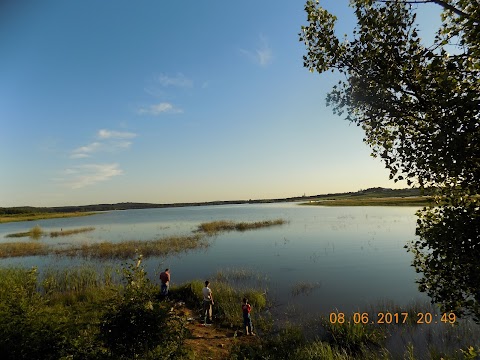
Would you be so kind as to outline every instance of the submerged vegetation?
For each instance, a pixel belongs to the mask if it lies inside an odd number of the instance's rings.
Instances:
[[[281,219],[276,219],[274,220],[268,220],[256,222],[240,222],[228,221],[222,220],[199,224],[197,231],[202,232],[209,234],[213,234],[218,233],[224,231],[244,231],[256,229],[278,225],[283,225],[288,221]]]
[[[295,283],[292,288],[290,293],[294,296],[303,295],[308,295],[315,290],[320,288],[321,284],[317,282],[318,283],[313,283],[302,281]]]

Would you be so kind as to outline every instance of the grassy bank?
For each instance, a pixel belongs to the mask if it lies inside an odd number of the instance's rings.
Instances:
[[[36,270],[18,269],[14,268],[0,269],[0,319],[0,352],[4,360],[31,359],[143,359],[186,358],[187,353],[183,345],[186,334],[183,320],[170,312],[170,304],[159,302],[157,296],[159,290],[157,286],[149,282],[142,267],[134,263],[123,267],[123,276],[118,283],[112,283],[110,276],[100,275],[88,268],[69,269],[64,272],[50,272],[42,280]]]
[[[316,201],[311,201],[307,203],[303,203],[300,205],[321,206],[428,206],[434,203],[427,197],[418,196],[420,197],[392,197],[370,198],[363,198],[359,197],[355,198],[340,198],[324,199]]]
[[[56,213],[51,212],[47,213],[28,213],[8,214],[4,214],[0,215],[0,223],[14,222],[27,221],[32,221],[44,219],[63,218],[75,217],[95,215],[98,212],[76,212]]]

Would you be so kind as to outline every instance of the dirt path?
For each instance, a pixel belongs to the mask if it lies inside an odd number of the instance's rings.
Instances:
[[[185,341],[185,346],[194,352],[195,358],[203,359],[218,360],[227,359],[231,349],[234,344],[251,343],[258,341],[256,336],[245,336],[240,329],[240,325],[234,328],[226,328],[218,326],[214,324],[205,326],[199,316],[190,309],[186,308],[183,304],[179,305],[178,302],[175,307],[179,315],[185,316],[189,320],[187,326],[191,334],[190,338]]]

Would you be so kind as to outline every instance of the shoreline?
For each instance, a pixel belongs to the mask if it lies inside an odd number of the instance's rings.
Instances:
[[[73,206],[41,207],[24,206],[20,207],[0,207],[0,223],[20,221],[30,221],[53,218],[72,217],[93,215],[102,212],[116,210],[146,209],[184,207],[230,205],[280,203],[297,202],[303,205],[348,206],[423,206],[428,205],[426,198],[421,196],[419,189],[414,188],[400,189],[372,188],[355,192],[323,194],[308,196],[304,195],[295,197],[269,199],[229,200],[220,201],[198,202],[168,203],[164,204],[146,203],[126,202],[111,204],[100,204]]]

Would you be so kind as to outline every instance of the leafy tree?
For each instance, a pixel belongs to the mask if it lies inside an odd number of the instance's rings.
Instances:
[[[333,111],[359,126],[365,131],[364,141],[372,148],[372,156],[381,158],[394,181],[406,180],[409,185],[415,184],[436,194],[438,208],[426,208],[418,213],[419,217],[417,228],[418,241],[412,242],[410,249],[415,255],[414,266],[425,275],[420,282],[421,290],[427,291],[433,300],[442,304],[444,310],[456,310],[461,314],[464,309],[479,316],[480,290],[479,266],[480,244],[480,118],[480,0],[351,0],[350,4],[357,18],[357,24],[349,41],[346,35],[341,41],[335,32],[335,17],[316,2],[308,0],[305,6],[308,24],[302,27],[300,38],[306,45],[307,53],[304,57],[304,65],[312,72],[338,71],[343,77],[327,96],[327,104],[333,107]],[[441,24],[431,44],[425,44],[421,38],[415,14],[416,7],[431,2],[442,7]]]

